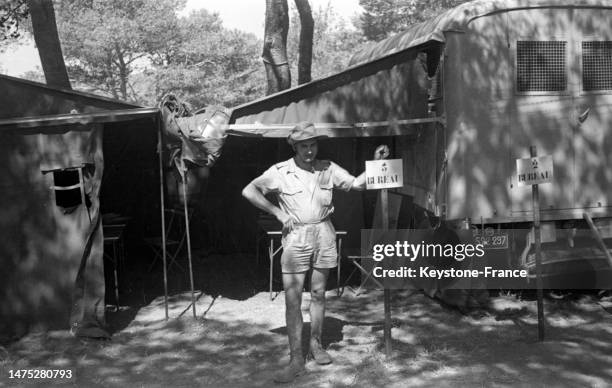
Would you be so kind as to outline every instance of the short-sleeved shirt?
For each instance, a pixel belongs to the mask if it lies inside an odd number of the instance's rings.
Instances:
[[[298,167],[293,158],[286,161],[275,164],[263,173],[260,177],[256,178],[256,184],[265,194],[274,193],[278,194],[280,208],[299,223],[307,224],[320,222],[328,218],[333,213],[332,192],[334,188],[349,191],[353,184],[355,177],[338,165],[328,160],[316,160],[314,164],[314,172],[308,172]]]

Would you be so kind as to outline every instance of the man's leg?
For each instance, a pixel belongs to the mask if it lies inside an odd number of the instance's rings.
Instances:
[[[328,364],[332,362],[331,357],[323,350],[321,340],[325,310],[325,299],[326,283],[329,273],[329,269],[319,269],[313,268],[311,279],[311,295],[310,312],[311,324],[310,347],[310,353],[318,364]]]
[[[290,347],[291,363],[295,360],[303,362],[301,340],[303,321],[301,310],[302,292],[304,281],[306,273],[283,273],[283,282],[285,294],[286,312],[286,321]]]
[[[288,366],[284,368],[275,376],[274,380],[278,382],[290,382],[305,371],[304,365],[305,363],[302,351],[302,345],[301,341],[303,322],[301,310],[302,292],[306,271],[299,273],[283,273],[283,284],[285,293],[286,315],[286,321],[290,352],[290,361]]]

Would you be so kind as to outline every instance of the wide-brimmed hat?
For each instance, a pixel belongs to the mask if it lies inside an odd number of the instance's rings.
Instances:
[[[290,132],[287,138],[287,142],[291,145],[293,145],[298,142],[313,139],[327,138],[327,135],[319,134],[316,128],[313,123],[304,121],[297,124]]]

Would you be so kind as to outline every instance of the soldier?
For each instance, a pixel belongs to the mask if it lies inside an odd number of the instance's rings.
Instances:
[[[311,329],[309,354],[317,364],[329,364],[333,360],[320,344],[325,310],[325,298],[326,282],[330,269],[337,266],[337,255],[335,229],[330,220],[333,211],[332,196],[333,189],[351,190],[365,190],[365,172],[356,178],[336,164],[330,161],[316,159],[318,148],[318,140],[328,136],[318,134],[314,124],[307,122],[301,122],[292,129],[287,139],[296,154],[291,159],[274,165],[247,185],[241,194],[254,205],[276,217],[282,224],[282,241],[283,251],[281,259],[282,277],[285,294],[286,318],[290,352],[290,363],[273,378],[277,382],[291,382],[298,376],[306,372],[302,349],[301,337],[303,322],[301,311],[302,291],[306,274],[312,267],[311,282],[311,302],[310,307]],[[383,159],[389,155],[388,146],[378,146],[375,152],[374,159]],[[264,197],[269,193],[275,193],[278,197],[279,208]]]

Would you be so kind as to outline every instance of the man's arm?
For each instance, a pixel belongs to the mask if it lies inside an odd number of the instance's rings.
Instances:
[[[256,179],[247,185],[242,191],[242,196],[248,200],[252,204],[258,208],[265,211],[270,214],[276,217],[280,221],[284,224],[284,222],[289,216],[285,213],[278,207],[273,204],[264,196],[262,190],[256,185]]]
[[[366,184],[365,171],[357,177],[354,181],[352,187],[351,185],[351,190],[361,191],[365,190],[366,186]]]
[[[283,226],[283,231],[289,232],[293,226],[293,219],[279,208],[272,203],[263,195],[262,182],[263,177],[258,177],[248,184],[242,191],[242,196],[248,200],[252,204],[256,207],[272,215],[278,219]]]
[[[365,171],[361,174],[355,178],[351,187],[351,190],[361,191],[365,190],[366,186],[366,177]],[[390,154],[389,149],[387,145],[379,145],[376,149],[374,153],[374,160],[379,160],[387,158]]]

